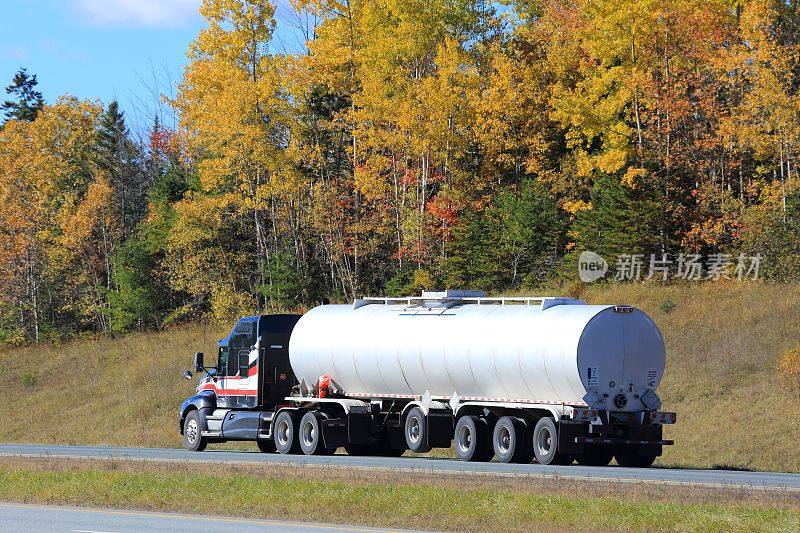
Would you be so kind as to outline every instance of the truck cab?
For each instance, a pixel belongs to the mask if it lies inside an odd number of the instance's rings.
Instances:
[[[201,450],[209,443],[237,440],[254,440],[268,449],[272,447],[268,437],[276,405],[287,396],[297,383],[289,361],[288,343],[291,333],[300,316],[294,313],[242,317],[235,325],[228,336],[218,342],[216,362],[213,366],[206,366],[203,353],[195,354],[195,373],[202,373],[194,395],[184,400],[179,413],[179,426],[187,449]],[[193,372],[187,371],[184,376],[191,379]]]

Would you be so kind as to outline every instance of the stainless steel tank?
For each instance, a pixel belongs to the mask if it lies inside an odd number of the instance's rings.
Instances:
[[[619,411],[635,411],[658,408],[660,402],[655,392],[665,369],[665,343],[656,325],[644,312],[627,306],[589,305],[568,298],[490,299],[460,290],[440,293],[423,293],[423,298],[396,300],[378,298],[358,300],[352,305],[322,305],[311,310],[299,320],[291,336],[289,347],[291,365],[297,377],[312,386],[322,374],[328,374],[349,396],[410,397],[428,393],[434,397],[449,398],[456,394],[461,400],[494,401],[553,402]]]

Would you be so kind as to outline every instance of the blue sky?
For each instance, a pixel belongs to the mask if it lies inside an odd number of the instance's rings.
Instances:
[[[159,93],[168,93],[180,79],[189,45],[203,25],[203,20],[197,12],[200,0],[4,0],[0,20],[0,86],[5,87],[19,67],[24,66],[38,77],[39,87],[48,103],[52,103],[61,95],[67,93],[86,99],[119,100],[133,127],[147,127],[142,122],[159,107]],[[297,42],[281,22],[274,48],[285,48]],[[289,15],[285,8],[278,8],[278,19],[289,20]]]

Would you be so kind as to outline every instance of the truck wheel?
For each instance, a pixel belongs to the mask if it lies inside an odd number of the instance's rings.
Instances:
[[[202,436],[199,414],[197,410],[192,410],[187,415],[184,421],[183,434],[184,446],[191,451],[203,451],[207,445],[207,438]]]
[[[350,444],[345,447],[346,453],[351,456],[371,456],[375,455],[372,445],[356,444]]]
[[[552,464],[557,465],[568,465],[573,461],[573,456],[562,454],[557,451],[558,440],[556,427],[554,419],[550,417],[541,417],[537,423],[534,429],[532,437],[532,442],[535,459],[541,464],[546,465]]]
[[[470,415],[466,415],[459,418],[454,431],[454,439],[457,456],[464,461],[485,461],[488,454],[487,449],[491,446],[489,440],[488,429],[486,421],[477,416]]]
[[[499,462],[507,463],[518,462],[524,455],[527,444],[524,440],[525,438],[525,428],[521,421],[515,417],[503,416],[497,422],[494,428],[492,441],[495,456]]]
[[[655,460],[657,456],[642,455],[638,455],[637,451],[635,447],[626,447],[617,451],[614,456],[619,466],[626,467],[643,468],[651,466]]]
[[[413,407],[406,416],[405,425],[405,437],[408,448],[411,452],[422,453],[430,452],[431,448],[427,443],[428,439],[427,430],[427,423],[426,418],[422,410],[418,407]]]
[[[322,414],[311,411],[305,413],[300,422],[299,429],[299,441],[300,447],[306,455],[329,455],[335,452],[336,448],[326,449],[322,438],[321,425],[321,420],[325,417]]]
[[[274,441],[277,451],[282,454],[298,454],[301,450],[297,436],[297,414],[291,411],[281,411],[273,422]]]
[[[584,452],[576,457],[578,464],[586,466],[605,466],[610,463],[614,456],[612,451],[602,447],[591,447],[587,446],[584,450]]]
[[[256,441],[258,447],[261,452],[266,453],[272,453],[276,452],[276,446],[274,440],[260,439]]]

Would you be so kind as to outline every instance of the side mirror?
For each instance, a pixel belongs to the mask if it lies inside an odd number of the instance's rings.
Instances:
[[[188,380],[191,380],[193,376],[192,372],[188,370],[186,370],[183,375],[184,378]]]
[[[204,355],[202,352],[198,352],[194,354],[194,361],[195,371],[198,372],[202,372],[204,369],[204,360],[203,362]]]

